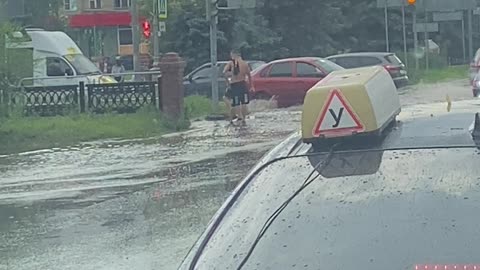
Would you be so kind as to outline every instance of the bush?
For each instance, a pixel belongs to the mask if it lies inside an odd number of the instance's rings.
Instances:
[[[409,61],[406,61],[405,56],[403,52],[396,52],[396,55],[401,59],[404,64],[408,63],[407,70],[416,70],[415,63],[415,59],[418,58],[419,64],[419,69],[423,71],[426,67],[425,55],[417,55],[412,52],[408,53],[407,56],[407,60]],[[446,68],[448,65],[448,60],[446,56],[435,54],[430,53],[429,56],[429,68],[432,69],[439,69]]]
[[[217,114],[225,114],[226,110],[225,104],[222,102],[219,103],[218,112],[213,112],[211,100],[205,96],[193,95],[194,96],[189,96],[184,99],[185,113],[187,118],[191,119],[196,118],[201,118],[209,115],[214,113]]]

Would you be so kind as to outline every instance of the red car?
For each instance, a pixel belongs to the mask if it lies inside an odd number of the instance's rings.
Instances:
[[[254,89],[251,94],[254,99],[269,99],[275,96],[279,107],[285,107],[300,104],[302,104],[307,91],[331,72],[337,70],[343,69],[342,67],[328,60],[316,57],[304,57],[300,58],[292,58],[273,61],[258,69],[253,72],[252,78]]]

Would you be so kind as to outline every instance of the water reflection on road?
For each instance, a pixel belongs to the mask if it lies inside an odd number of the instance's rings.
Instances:
[[[194,129],[185,133],[140,141],[102,142],[60,149],[0,157],[0,269],[175,269],[215,212],[238,182],[266,151],[298,127],[299,111],[271,111],[256,114],[247,128],[225,127],[224,123],[199,122],[194,124]]]

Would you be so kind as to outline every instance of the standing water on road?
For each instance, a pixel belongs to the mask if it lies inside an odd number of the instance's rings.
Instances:
[[[296,109],[255,113],[246,128],[226,127],[224,122],[195,122],[191,131],[140,141],[118,141],[89,143],[63,149],[54,149],[0,157],[0,263],[0,269],[80,269],[136,269],[175,269],[181,261],[215,212],[236,185],[261,156],[280,140],[299,127],[300,112]]]

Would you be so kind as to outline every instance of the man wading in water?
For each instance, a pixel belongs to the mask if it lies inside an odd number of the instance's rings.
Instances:
[[[238,116],[239,121],[241,121],[243,126],[246,124],[247,106],[249,103],[249,89],[252,89],[252,84],[251,73],[249,65],[242,59],[239,52],[232,50],[231,55],[231,61],[227,65],[224,70],[224,74],[231,73],[230,91],[229,95],[231,98],[231,103],[233,108],[234,114]]]

